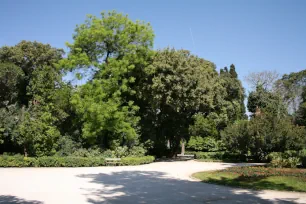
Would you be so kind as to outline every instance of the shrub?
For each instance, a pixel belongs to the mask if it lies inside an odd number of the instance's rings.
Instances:
[[[72,154],[71,155],[71,156],[76,157],[100,157],[102,154],[100,150],[98,149],[86,149],[82,148],[77,150]]]
[[[147,152],[146,149],[145,149],[141,146],[133,146],[133,147],[129,149],[128,156],[131,157],[141,157],[145,156],[146,152]]]
[[[190,149],[200,151],[205,151],[212,152],[217,151],[224,150],[224,148],[222,142],[217,140],[213,137],[211,137],[191,136],[190,140],[188,141],[187,148]]]
[[[187,152],[189,153],[187,154],[192,153],[194,154],[196,159],[211,160],[223,161],[236,162],[244,162],[246,161],[246,157],[245,155],[241,155],[236,153],[222,152]]]
[[[296,168],[301,162],[299,152],[295,151],[287,151],[285,152],[273,152],[268,155],[268,161],[270,162],[270,166],[277,168]]]
[[[224,152],[196,152],[195,154],[195,158],[198,159],[207,159],[218,160],[222,160]]]
[[[38,165],[41,167],[88,167],[103,166],[105,165],[105,161],[104,158],[100,157],[73,157],[69,156],[71,157],[43,157],[37,158],[38,162]]]
[[[112,151],[108,149],[109,150],[107,150],[103,152],[102,152],[101,156],[105,158],[115,158],[115,156],[113,152],[114,151]]]
[[[0,157],[0,167],[89,167],[104,166],[106,165],[104,157],[76,157],[72,156],[64,157],[51,156],[49,157],[47,156],[35,158],[33,157],[24,157],[21,155],[9,156],[5,155]],[[154,156],[144,156],[142,157],[126,157],[121,160],[122,165],[135,165],[146,164],[150,163],[154,161]]]
[[[63,156],[69,156],[78,151],[79,148],[80,150],[80,144],[71,139],[69,136],[63,136],[62,138],[61,136],[58,142],[58,150],[56,154],[56,155]]]
[[[124,165],[135,165],[146,164],[151,163],[156,159],[152,156],[145,156],[141,157],[129,157],[121,158],[121,164]]]
[[[28,162],[24,161],[24,157],[21,155],[7,156],[9,155],[2,155],[4,156],[0,157],[0,166],[5,167],[24,167],[22,166],[28,167],[25,165],[31,165]]]

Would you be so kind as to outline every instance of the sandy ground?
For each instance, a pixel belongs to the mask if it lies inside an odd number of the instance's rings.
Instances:
[[[94,204],[107,203],[170,203],[181,204],[216,203],[306,203],[306,193],[267,191],[259,191],[245,190],[203,183],[189,177],[193,173],[201,171],[219,169],[242,164],[216,163],[190,161],[180,162],[158,162],[146,165],[139,166],[117,167],[74,168],[0,168],[0,204],[6,203],[11,204],[73,204],[90,203]]]

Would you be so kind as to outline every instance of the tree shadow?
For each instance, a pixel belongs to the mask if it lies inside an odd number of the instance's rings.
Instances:
[[[34,200],[26,200],[15,196],[7,195],[0,195],[0,204],[43,204],[43,202]]]
[[[293,203],[297,199],[288,198],[273,200],[264,199],[260,197],[261,192],[249,190],[239,190],[227,187],[215,185],[194,181],[176,179],[170,177],[165,173],[154,171],[122,171],[109,174],[100,173],[98,174],[86,174],[78,175],[79,178],[87,179],[96,188],[83,188],[83,190],[88,202],[93,204],[112,203],[168,203],[174,203],[178,204],[183,203],[259,203]]]

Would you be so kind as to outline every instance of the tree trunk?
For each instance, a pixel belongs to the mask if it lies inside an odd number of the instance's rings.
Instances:
[[[24,144],[24,156],[27,157],[28,155],[26,146]]]
[[[185,143],[186,142],[182,141],[181,146],[181,155],[184,155],[185,153]]]

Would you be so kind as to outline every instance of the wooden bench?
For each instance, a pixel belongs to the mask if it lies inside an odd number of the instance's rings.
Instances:
[[[106,165],[117,165],[121,164],[121,159],[119,158],[105,158]]]

